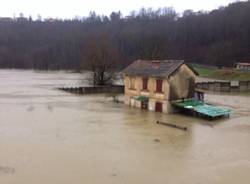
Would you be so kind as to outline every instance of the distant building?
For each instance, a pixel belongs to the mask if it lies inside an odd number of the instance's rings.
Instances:
[[[194,98],[195,88],[195,78],[198,73],[191,67],[185,64],[183,60],[162,60],[164,61],[156,60],[151,61],[143,60],[137,60],[130,65],[124,69],[125,99],[125,104],[128,105],[140,108],[158,112],[168,113],[172,112],[171,101],[182,99]]]
[[[243,63],[244,62],[240,63],[236,63],[235,65],[235,67],[237,70],[246,71],[250,71],[250,63],[245,63],[247,62]]]

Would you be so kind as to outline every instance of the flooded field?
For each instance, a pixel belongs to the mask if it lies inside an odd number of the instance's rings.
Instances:
[[[83,76],[79,74],[60,72],[52,72],[48,73],[28,71],[8,70],[0,70],[0,184],[80,184],[86,183],[97,184],[164,184],[168,183],[175,184],[250,184],[250,96],[208,94],[204,97],[209,102],[233,108],[234,112],[231,117],[214,121],[208,121],[180,115],[167,115],[139,110],[115,103],[104,95],[97,95],[77,96],[60,91],[54,88],[65,86],[76,86],[86,84]],[[187,132],[156,124],[157,120],[189,127]]]

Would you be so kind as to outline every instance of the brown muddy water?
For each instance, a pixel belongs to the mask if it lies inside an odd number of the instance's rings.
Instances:
[[[114,103],[104,95],[97,95],[79,96],[66,93],[55,89],[55,87],[79,85],[86,83],[80,74],[61,72],[39,73],[31,71],[5,70],[0,70],[0,184],[81,184],[85,183],[94,184],[184,184],[250,184],[250,96],[207,94],[206,99],[210,102],[230,107],[235,110],[230,119],[217,120],[212,122],[180,115],[165,115],[157,113],[143,111]],[[176,124],[188,127],[189,131],[183,131],[156,124],[157,120]]]

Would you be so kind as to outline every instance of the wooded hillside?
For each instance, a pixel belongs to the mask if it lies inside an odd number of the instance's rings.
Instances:
[[[111,49],[119,52],[120,61],[119,66],[121,68],[136,59],[184,59],[188,62],[220,66],[233,66],[234,62],[245,61],[250,61],[250,1],[246,2],[237,2],[210,12],[194,12],[190,10],[184,11],[182,15],[178,15],[172,8],[163,8],[158,10],[146,9],[142,9],[137,12],[131,12],[130,16],[124,17],[118,12],[112,13],[109,17],[105,16],[100,16],[93,12],[87,17],[70,20],[40,19],[32,20],[32,17],[26,18],[21,15],[16,18],[0,18],[0,68],[19,68],[50,69],[70,69],[79,70],[86,62],[88,47],[93,42],[98,42],[99,38],[104,37],[109,43]]]

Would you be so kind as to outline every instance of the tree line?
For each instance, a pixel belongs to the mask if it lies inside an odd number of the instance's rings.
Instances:
[[[207,12],[203,11],[195,12],[191,10],[186,10],[180,15],[172,8],[162,8],[155,10],[150,8],[146,9],[143,8],[138,11],[132,11],[129,16],[124,16],[119,12],[114,12],[109,16],[101,16],[91,11],[88,17],[77,17],[71,20],[49,19],[44,19],[39,18],[35,20],[30,17],[26,18],[21,13],[19,17],[13,18],[0,17],[0,68],[17,68],[47,70],[69,69],[74,70],[86,69],[96,67],[96,63],[102,62],[107,64],[108,60],[116,61],[119,68],[122,68],[136,59],[183,59],[188,62],[218,66],[218,67],[229,66],[233,66],[235,62],[250,60],[250,1],[245,2],[238,2]],[[102,72],[101,68],[98,72]]]

